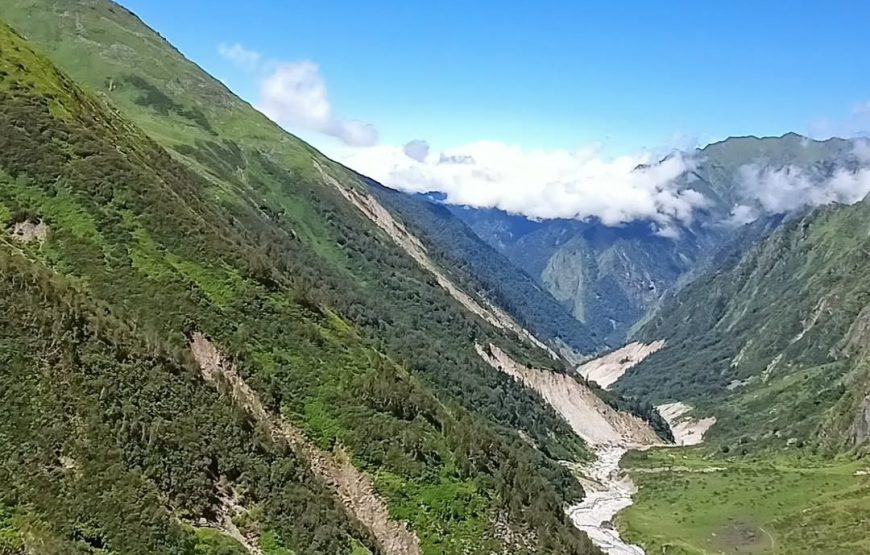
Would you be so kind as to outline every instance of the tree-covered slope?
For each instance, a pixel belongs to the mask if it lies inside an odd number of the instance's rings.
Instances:
[[[57,275],[28,261],[5,241],[0,252],[0,363],[0,399],[5,415],[0,426],[0,513],[2,520],[0,553],[247,553],[237,541],[215,531],[222,521],[222,496],[232,489],[240,497],[235,501],[248,512],[248,524],[265,542],[300,552],[349,552],[368,538],[346,516],[339,505],[307,469],[305,461],[275,441],[217,390],[203,385],[189,356],[169,349],[157,339],[138,333],[134,326],[118,319],[107,306],[90,301]]]
[[[531,277],[485,242],[441,204],[430,202],[418,195],[409,195],[383,186],[371,180],[367,180],[372,191],[382,204],[401,217],[425,243],[430,253],[444,265],[453,269],[459,282],[466,288],[493,302],[517,317],[520,322],[538,336],[555,342],[555,346],[564,346],[573,351],[583,354],[593,353],[603,346],[602,340],[587,326],[576,319]]]
[[[182,524],[212,517],[226,479],[250,501],[249,518],[236,518],[267,553],[348,552],[361,546],[384,550],[322,483],[302,468],[307,461],[257,436],[244,411],[236,410],[232,394],[217,396],[194,372],[188,353],[189,334],[202,331],[231,359],[268,409],[304,431],[314,445],[327,452],[339,447],[371,478],[394,518],[409,523],[425,553],[512,551],[590,553],[596,550],[565,518],[562,505],[583,493],[572,477],[553,459],[582,457],[583,448],[561,419],[534,394],[485,365],[474,352],[474,340],[492,341],[531,359],[547,359],[543,353],[463,309],[435,280],[320,177],[313,163],[354,188],[357,179],[277,128],[190,65],[126,11],[106,2],[53,3],[2,5],[0,15],[49,38],[92,89],[80,88],[6,26],[0,27],[0,209],[3,267],[5,315],[2,354],[12,393],[4,397],[4,409],[25,411],[7,422],[10,456],[4,469],[3,517],[29,549],[33,547],[30,522],[64,545],[44,552],[91,551],[188,553],[196,548]],[[96,309],[74,309],[69,324],[64,301],[47,301],[53,293],[15,293],[31,279],[43,289],[50,282]],[[65,448],[83,469],[81,481],[74,470],[53,489],[37,479],[63,472]],[[118,95],[118,112],[93,92],[124,89],[107,83],[133,83]],[[24,440],[56,420],[64,424],[50,440]],[[152,90],[126,72],[141,65]],[[267,493],[286,482],[291,501]],[[187,79],[175,101],[157,86],[176,91],[177,79]],[[244,451],[245,431],[264,452]],[[211,425],[204,409],[223,402]],[[140,41],[141,50],[122,48],[117,40]],[[154,76],[173,63],[165,82]],[[69,394],[61,391],[65,378],[75,383]],[[117,465],[104,473],[100,466],[117,459]],[[77,513],[62,510],[78,502]]]
[[[785,223],[768,238],[744,251],[737,247],[723,254],[713,271],[692,282],[665,303],[639,333],[640,338],[665,338],[669,345],[626,373],[615,389],[658,401],[680,400],[696,404],[702,412],[716,415],[718,420],[711,432],[711,439],[725,448],[750,449],[761,447],[809,444],[850,448],[866,443],[868,436],[868,315],[870,311],[870,281],[865,273],[870,259],[870,204],[866,200],[851,206],[827,206]]]

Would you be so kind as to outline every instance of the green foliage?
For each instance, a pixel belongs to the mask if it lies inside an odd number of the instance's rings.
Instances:
[[[714,448],[740,452],[797,443],[837,447],[852,445],[858,440],[853,426],[859,400],[845,395],[850,390],[867,391],[864,324],[870,299],[870,285],[864,273],[870,259],[870,240],[865,229],[870,207],[866,202],[846,207],[826,207],[785,223],[767,239],[748,248],[740,239],[721,255],[713,270],[691,283],[670,299],[639,333],[643,339],[667,338],[669,345],[626,373],[615,389],[620,392],[659,401],[676,399],[686,401],[718,416],[710,437]],[[836,422],[832,417],[835,412],[844,416]]]
[[[517,317],[522,325],[544,340],[560,340],[572,349],[584,354],[596,351],[601,345],[583,324],[576,320],[550,295],[542,289],[530,276],[518,269],[505,257],[489,246],[451,213],[446,207],[384,187],[368,179],[372,193],[388,208],[403,219],[416,236],[424,240],[429,254],[455,272],[455,279],[468,290],[476,292]]]
[[[199,528],[195,530],[196,542],[193,552],[197,555],[249,555],[246,549],[235,540],[216,530],[207,528]]]
[[[26,64],[0,79],[0,167],[4,171],[0,202],[11,211],[31,211],[49,223],[50,237],[42,246],[7,244],[2,253],[22,252],[33,264],[10,263],[1,275],[12,286],[34,271],[62,275],[64,291],[77,290],[90,314],[74,320],[67,355],[46,364],[47,376],[73,376],[84,382],[56,399],[41,392],[52,380],[26,391],[12,390],[2,406],[19,408],[20,399],[44,399],[53,403],[31,419],[11,422],[19,446],[21,431],[44,419],[58,419],[65,404],[93,425],[83,432],[62,420],[48,439],[73,441],[87,479],[68,492],[68,479],[46,488],[29,475],[40,467],[23,455],[57,452],[57,445],[41,444],[8,459],[17,463],[4,475],[60,538],[101,543],[123,552],[189,552],[196,544],[194,536],[178,526],[160,500],[169,498],[171,511],[191,520],[213,516],[217,479],[233,481],[274,548],[299,552],[344,552],[372,542],[353,528],[329,494],[307,473],[304,463],[267,438],[223,398],[199,381],[188,355],[186,333],[198,329],[208,334],[234,361],[269,409],[300,425],[322,446],[342,445],[361,468],[394,476],[405,486],[384,491],[391,510],[409,520],[430,552],[498,544],[493,519],[535,532],[543,553],[595,553],[588,539],[570,525],[561,508],[582,495],[581,487],[554,458],[580,456],[582,448],[565,423],[536,396],[486,365],[473,350],[474,341],[496,341],[534,358],[542,355],[466,313],[424,271],[333,190],[313,177],[313,159],[354,187],[356,179],[271,125],[198,72],[123,10],[109,3],[96,3],[98,17],[78,3],[63,6],[93,20],[92,32],[111,20],[119,40],[132,40],[123,26],[134,26],[141,55],[156,47],[161,58],[207,86],[182,88],[224,94],[220,99],[186,98],[169,105],[155,92],[128,97],[125,87],[115,86],[108,93],[152,135],[170,146],[208,130],[189,125],[178,133],[175,106],[199,106],[232,156],[172,156],[120,115],[55,72],[47,79],[64,93],[48,98],[40,81],[28,81]],[[96,46],[73,36],[58,56],[95,86],[106,86]],[[16,341],[42,341],[37,345],[11,343],[1,353],[51,352],[52,332],[22,328],[11,318],[2,321]],[[70,318],[60,307],[28,301],[20,306],[20,320]],[[28,18],[36,36],[44,23],[64,37],[66,20],[47,2],[37,13],[61,19]],[[0,26],[0,49],[42,63],[17,36]],[[143,62],[144,80],[171,99],[156,67]],[[8,361],[21,377],[33,372],[29,362],[19,359]],[[75,519],[88,514],[82,540],[75,539]],[[102,335],[86,334],[101,317],[109,320]],[[536,451],[515,433],[524,429],[543,449]],[[2,15],[15,15],[18,5],[0,8]],[[87,44],[80,58],[68,55]],[[151,507],[132,516],[130,507]],[[244,112],[248,124],[232,119]]]
[[[219,505],[217,489],[220,480],[230,480],[249,504],[262,504],[263,519],[301,552],[349,552],[352,527],[329,494],[309,474],[304,464],[255,428],[251,420],[215,390],[203,384],[188,356],[149,337],[139,337],[129,324],[117,319],[108,307],[88,301],[55,276],[5,249],[0,250],[0,302],[5,317],[0,321],[0,361],[3,367],[0,402],[9,411],[0,425],[0,489],[4,503],[24,508],[45,525],[44,534],[76,549],[106,549],[126,553],[232,553],[226,543],[194,533],[179,525],[176,516],[192,521],[212,518]],[[3,513],[5,543],[16,540],[8,531],[9,513]]]
[[[667,449],[630,453],[623,462],[640,488],[634,505],[619,515],[617,525],[624,538],[643,545],[648,553],[699,555],[722,552],[766,554],[785,553],[797,555],[867,553],[870,547],[864,528],[870,509],[866,501],[870,495],[870,480],[855,473],[863,466],[853,461],[824,459],[811,456],[766,454],[762,457],[732,459],[705,455],[701,450]]]

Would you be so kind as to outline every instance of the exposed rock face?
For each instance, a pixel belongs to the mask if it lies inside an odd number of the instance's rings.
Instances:
[[[480,345],[476,345],[479,355],[494,368],[509,375],[540,394],[568,423],[574,432],[591,446],[606,445],[615,445],[634,447],[653,445],[661,443],[659,438],[648,424],[636,416],[615,410],[598,397],[593,391],[570,376],[543,369],[530,368],[517,362],[496,346],[492,345],[487,349]]]
[[[860,445],[869,440],[870,440],[870,395],[867,395],[860,404],[859,409],[852,427],[853,431],[852,436],[854,445]]]
[[[627,370],[640,362],[653,353],[659,350],[665,346],[665,340],[660,340],[647,344],[636,342],[630,343],[619,349],[583,364],[576,369],[586,379],[596,383],[606,390],[623,375]]]
[[[547,289],[557,300],[570,305],[570,313],[581,322],[587,322],[587,314],[585,302],[586,298],[585,288],[587,279],[584,274],[585,262],[583,253],[578,251],[565,249],[556,252],[550,259],[541,276],[541,280]]]
[[[257,395],[244,381],[235,368],[206,336],[198,332],[192,336],[190,347],[193,355],[200,367],[204,378],[211,383],[228,387],[235,402],[244,407],[256,420],[269,428],[276,439],[287,442],[308,462],[313,473],[335,492],[347,511],[372,533],[383,553],[390,555],[417,555],[421,553],[418,537],[404,524],[391,519],[386,503],[378,496],[368,476],[358,470],[343,451],[328,452],[314,446],[297,427],[281,418],[270,415],[260,401]]]
[[[34,241],[41,243],[47,239],[49,229],[47,225],[41,220],[34,222],[30,220],[26,220],[13,225],[10,232],[12,238],[24,243],[28,243]]]
[[[700,444],[703,441],[705,433],[716,423],[716,417],[709,417],[698,420],[685,415],[692,410],[692,406],[679,402],[674,402],[660,405],[656,407],[660,414],[667,422],[673,434],[676,445],[684,446]]]

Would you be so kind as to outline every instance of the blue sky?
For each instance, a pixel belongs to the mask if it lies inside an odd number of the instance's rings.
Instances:
[[[597,142],[613,153],[747,134],[779,134],[788,131],[819,134],[854,131],[854,110],[870,97],[870,38],[865,27],[870,19],[870,2],[597,2],[381,2],[278,2],[122,0],[185,53],[246,98],[256,102],[258,83],[251,75],[219,55],[217,46],[239,44],[274,61],[311,61],[318,65],[336,114],[373,124],[383,142],[397,144],[420,138],[440,148],[486,139],[537,148],[569,148]]]
[[[246,2],[222,0],[121,0],[182,51],[279,124],[345,164],[398,190],[445,192],[450,203],[497,208],[535,218],[597,218],[609,226],[645,220],[664,236],[674,236],[708,200],[679,181],[697,160],[693,154],[672,156],[658,165],[664,154],[736,135],[780,135],[791,130],[818,138],[861,135],[870,128],[870,2],[732,1],[664,2],[476,1]],[[774,168],[769,175],[749,166],[742,170],[743,190],[767,195],[734,207],[734,222],[748,222],[762,211],[785,209],[782,202],[761,202],[787,198],[799,205],[855,201],[870,192],[870,143],[861,142],[855,153],[869,167],[816,185],[798,168]]]

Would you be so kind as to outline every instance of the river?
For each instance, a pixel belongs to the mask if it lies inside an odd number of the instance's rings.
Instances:
[[[584,468],[585,478],[581,480],[586,494],[583,501],[568,508],[567,513],[576,527],[584,531],[596,545],[609,555],[645,555],[643,549],[638,546],[626,543],[621,538],[611,523],[616,514],[632,504],[632,496],[637,489],[630,478],[621,471],[619,464],[622,457],[627,451],[625,447],[614,445],[600,445],[595,448],[596,460]]]

